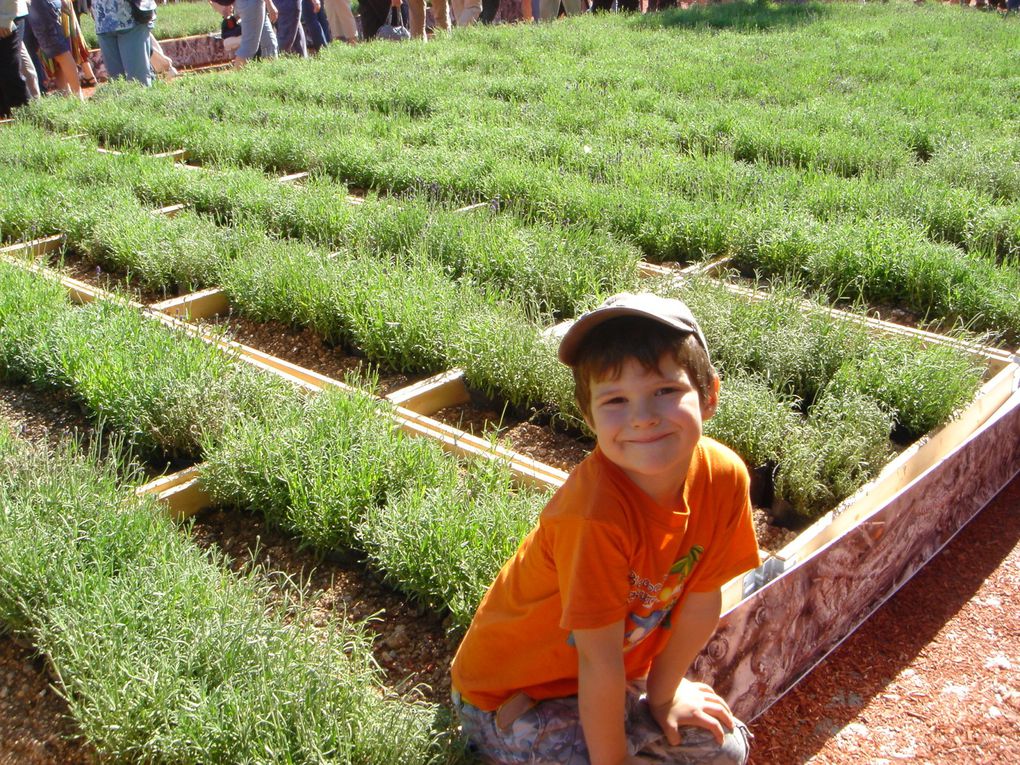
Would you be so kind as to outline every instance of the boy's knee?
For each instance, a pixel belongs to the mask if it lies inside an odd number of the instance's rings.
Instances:
[[[706,744],[702,752],[702,757],[691,759],[691,763],[697,763],[697,765],[745,765],[748,759],[750,750],[749,739],[749,733],[744,725],[738,722],[733,730],[725,734],[721,746],[710,732],[704,731],[708,734]]]
[[[750,735],[745,726],[739,721],[733,731],[726,733],[720,745],[711,731],[698,727],[681,728],[683,736],[679,747],[671,748],[669,755],[663,757],[662,762],[679,763],[686,765],[745,765],[748,759],[750,747],[749,743]]]
[[[749,758],[750,746],[750,733],[744,725],[738,722],[733,731],[726,734],[722,745],[719,750],[718,759],[711,761],[720,765],[744,765]]]

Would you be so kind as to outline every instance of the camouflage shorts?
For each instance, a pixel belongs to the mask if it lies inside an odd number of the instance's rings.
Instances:
[[[470,748],[486,762],[501,765],[588,765],[590,761],[581,728],[577,696],[540,701],[503,729],[495,724],[495,713],[481,710],[466,702],[454,690],[453,703]],[[676,746],[669,745],[650,712],[638,687],[628,688],[626,708],[626,728],[629,751],[653,763],[676,765],[743,765],[748,758],[750,733],[739,720],[734,730],[726,735],[721,746],[707,728],[681,727],[682,742]]]

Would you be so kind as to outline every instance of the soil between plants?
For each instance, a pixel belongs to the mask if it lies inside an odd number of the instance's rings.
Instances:
[[[82,256],[72,252],[66,252],[58,264],[60,272],[89,285],[114,294],[127,297],[146,306],[181,295],[179,291],[167,291],[143,287],[124,272],[107,270]]]
[[[379,377],[374,390],[377,395],[383,396],[425,379],[426,375],[411,375],[390,371],[372,364],[365,358],[326,343],[320,334],[309,328],[296,328],[279,321],[255,321],[235,313],[201,322],[207,327],[213,327],[224,332],[225,338],[236,341],[283,360],[342,382],[351,374],[361,378]]]

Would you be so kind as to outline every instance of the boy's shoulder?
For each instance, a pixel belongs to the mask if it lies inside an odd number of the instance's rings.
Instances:
[[[700,459],[700,465],[692,464],[692,469],[703,469],[707,467],[710,471],[720,477],[729,475],[748,476],[748,470],[742,458],[731,448],[708,436],[702,436],[699,440],[696,454]]]
[[[729,447],[707,436],[701,436],[688,473],[688,496],[715,497],[734,494],[741,495],[748,491],[750,484],[750,475],[745,463],[739,455]]]
[[[554,494],[542,512],[542,520],[547,521],[563,520],[571,517],[590,520],[603,514],[607,507],[619,504],[626,496],[626,487],[620,481],[614,466],[596,449],[572,470],[564,483]]]

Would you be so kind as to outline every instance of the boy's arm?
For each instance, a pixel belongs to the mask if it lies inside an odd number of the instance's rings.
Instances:
[[[647,680],[647,696],[650,709],[671,745],[680,744],[677,726],[693,725],[711,730],[721,744],[725,732],[733,729],[735,722],[726,702],[714,693],[710,686],[685,680],[684,676],[694,659],[711,637],[717,625],[721,611],[721,591],[716,590],[709,592],[692,592],[672,618],[672,634],[665,648],[653,661]]]
[[[592,765],[627,765],[641,761],[628,755],[625,727],[625,705],[626,683],[623,655],[624,622],[621,620],[603,628],[574,630],[573,635],[578,654],[578,696],[581,724]]]

